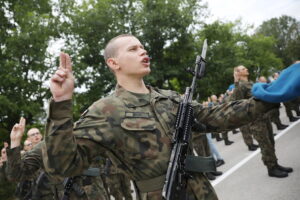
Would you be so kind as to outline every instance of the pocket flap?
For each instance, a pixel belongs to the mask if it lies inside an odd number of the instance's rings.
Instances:
[[[151,118],[131,117],[129,118],[125,118],[122,120],[121,127],[127,130],[136,131],[150,130],[154,130],[156,127],[154,118]]]

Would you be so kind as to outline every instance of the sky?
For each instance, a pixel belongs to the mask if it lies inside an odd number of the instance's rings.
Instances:
[[[295,18],[300,21],[300,0],[206,0],[208,3],[208,7],[210,11],[211,16],[207,22],[209,23],[218,19],[221,21],[233,21],[241,18],[243,23],[251,25],[254,25],[255,28],[259,26],[262,22],[270,19],[276,17],[278,18],[282,15],[287,15]]]

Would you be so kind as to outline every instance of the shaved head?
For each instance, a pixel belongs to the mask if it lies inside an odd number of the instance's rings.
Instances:
[[[104,58],[106,62],[109,58],[111,58],[117,56],[117,52],[119,48],[119,46],[117,42],[116,42],[119,38],[128,37],[136,37],[130,34],[122,34],[120,35],[119,35],[111,39],[107,44],[104,50]]]

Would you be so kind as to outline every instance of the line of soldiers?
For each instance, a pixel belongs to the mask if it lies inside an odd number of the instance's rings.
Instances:
[[[19,123],[14,126],[11,132],[11,150],[7,142],[1,152],[0,173],[0,180],[3,181],[17,182],[15,194],[16,197],[21,200],[71,200],[75,199],[90,200],[109,200],[111,195],[116,200],[121,200],[124,198],[130,200],[132,199],[130,180],[122,172],[112,165],[110,160],[100,157],[94,158],[90,167],[80,175],[66,178],[57,176],[52,176],[44,170],[42,147],[44,141],[42,141],[42,135],[38,128],[30,128],[27,133],[27,138],[24,142],[24,148],[21,150],[20,142],[25,130],[25,119],[21,118]]]

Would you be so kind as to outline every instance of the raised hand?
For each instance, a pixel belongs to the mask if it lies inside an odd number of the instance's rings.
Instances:
[[[19,123],[16,123],[13,127],[11,131],[10,137],[11,139],[11,148],[13,148],[19,146],[20,146],[22,138],[24,134],[26,121],[25,118],[21,117]]]
[[[234,78],[234,82],[238,82],[239,81],[239,77],[238,72],[234,72],[233,74]]]
[[[74,89],[74,78],[72,70],[71,60],[69,55],[65,53],[61,52],[60,55],[60,65],[58,69],[51,78],[50,81],[50,88],[54,101],[58,102],[66,100],[72,99],[72,97]]]

